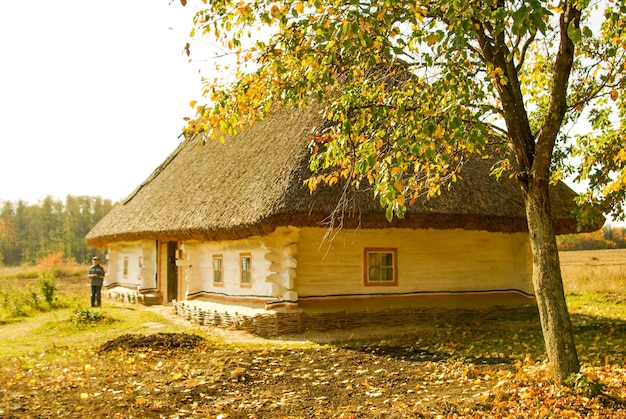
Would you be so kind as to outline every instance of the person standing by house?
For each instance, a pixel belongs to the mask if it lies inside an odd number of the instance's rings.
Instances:
[[[91,307],[101,307],[101,291],[105,274],[104,268],[100,264],[98,257],[93,257],[92,260],[93,264],[90,268],[88,272],[88,277],[90,278],[91,292]]]

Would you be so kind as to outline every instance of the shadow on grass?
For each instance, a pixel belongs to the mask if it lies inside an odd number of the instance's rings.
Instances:
[[[16,324],[23,322],[24,322],[25,318],[21,317],[23,318],[16,318],[4,319],[0,319],[0,327],[3,326],[13,325]]]
[[[352,348],[359,351],[383,357],[389,357],[401,360],[413,362],[445,362],[452,359],[464,361],[470,363],[484,365],[489,365],[512,364],[515,360],[507,356],[501,357],[488,357],[484,356],[460,357],[454,352],[449,352],[441,350],[433,351],[425,347],[407,347],[384,345],[376,345],[362,348]]]
[[[337,341],[331,345],[371,354],[416,362],[443,362],[454,360],[481,365],[511,364],[529,357],[537,361],[546,360],[545,345],[538,315],[532,316],[526,311],[517,319],[511,310],[507,316],[498,319],[498,311],[480,314],[491,321],[477,321],[475,317],[463,320],[455,316],[452,322],[421,323],[418,328],[395,328],[381,331],[379,335],[361,339]],[[581,360],[592,363],[607,362],[607,356],[617,362],[626,360],[626,321],[600,316],[571,314],[574,336]]]
[[[602,316],[597,316],[581,314],[573,314],[570,316],[575,333],[584,333],[589,331],[596,332],[619,332],[623,333],[626,332],[626,321],[613,319]]]

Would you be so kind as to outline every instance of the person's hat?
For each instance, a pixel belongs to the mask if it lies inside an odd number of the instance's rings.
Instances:
[[[94,260],[99,260],[99,257],[95,256],[91,259]]]

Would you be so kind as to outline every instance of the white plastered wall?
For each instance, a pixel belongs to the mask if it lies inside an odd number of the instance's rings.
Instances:
[[[150,240],[141,240],[129,242],[116,242],[109,245],[108,253],[107,257],[108,261],[107,285],[112,286],[136,287],[137,290],[156,290],[157,251],[155,242]],[[125,270],[125,260],[127,260],[127,266]]]
[[[295,244],[299,238],[297,229],[288,227],[280,227],[275,232],[263,237],[256,236],[241,240],[205,242],[199,241],[184,241],[181,247],[183,259],[176,262],[182,270],[182,285],[186,299],[198,296],[220,298],[232,300],[272,303],[287,301],[297,303],[297,295],[294,289],[296,277],[297,257],[297,248]],[[242,254],[251,256],[251,285],[241,285],[240,259]],[[223,282],[217,286],[214,282],[213,263],[214,254],[222,257]]]
[[[370,295],[411,296],[517,293],[521,296],[533,294],[531,279],[532,267],[528,235],[524,233],[509,234],[461,230],[422,230],[400,229],[366,230],[341,230],[330,243],[324,241],[325,228],[281,227],[269,235],[241,240],[208,242],[187,241],[182,244],[183,259],[176,262],[182,269],[181,282],[185,298],[205,297],[226,299],[232,303],[247,301],[265,302],[267,308],[278,307],[283,303],[295,304],[320,298],[362,298]],[[364,248],[382,248],[397,249],[398,284],[393,286],[365,286],[364,281]],[[242,253],[251,255],[252,281],[250,286],[240,285],[240,257]],[[216,286],[213,281],[213,255],[220,255],[223,260],[223,284]]]
[[[361,295],[371,293],[449,293],[506,290],[518,290],[528,294],[534,294],[531,280],[532,266],[528,236],[525,232],[511,234],[461,230],[416,230],[391,228],[382,230],[342,230],[330,244],[322,241],[326,230],[319,228],[304,228],[299,231],[298,251],[297,290],[300,297],[332,295]],[[364,285],[364,248],[397,248],[398,262],[398,286],[382,286],[376,287]]]

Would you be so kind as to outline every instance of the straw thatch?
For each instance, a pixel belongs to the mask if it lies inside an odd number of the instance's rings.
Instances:
[[[106,247],[109,242],[145,239],[166,241],[235,239],[270,233],[278,226],[320,226],[337,205],[340,188],[324,188],[311,194],[303,182],[310,176],[307,143],[309,135],[324,122],[317,111],[310,110],[291,110],[283,109],[273,117],[258,123],[235,136],[227,138],[225,143],[210,140],[203,149],[198,140],[186,139],[146,181],[98,223],[86,236],[87,243],[94,247]],[[387,228],[391,227],[483,230],[509,232],[526,231],[525,208],[522,194],[515,180],[505,179],[498,180],[487,175],[491,162],[475,159],[468,162],[462,170],[463,179],[434,199],[420,201],[410,208],[405,218],[388,223],[382,209],[370,192],[353,192],[352,215],[344,219],[344,228]],[[559,184],[551,190],[551,206],[557,234],[570,233],[576,231],[576,222],[570,214],[573,209],[575,193],[564,184]]]

